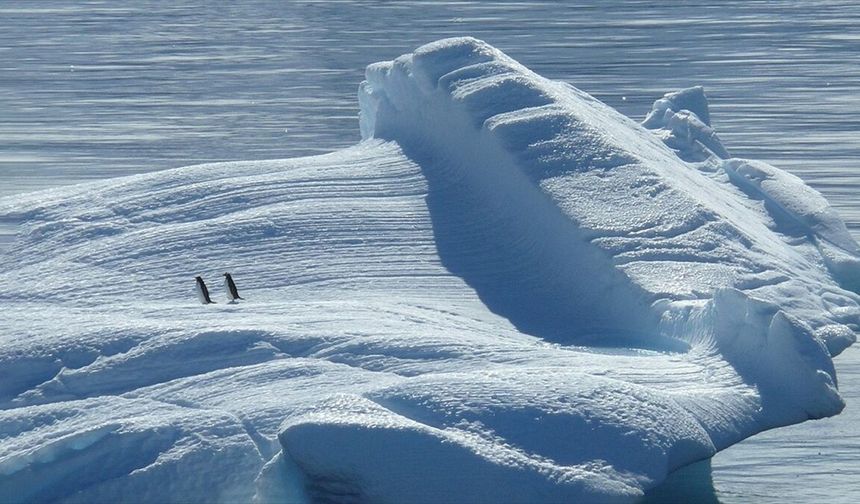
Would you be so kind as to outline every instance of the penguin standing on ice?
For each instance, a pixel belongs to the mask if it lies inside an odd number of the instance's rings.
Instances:
[[[231,303],[239,299],[244,300],[239,294],[236,286],[234,282],[230,273],[224,273],[223,275],[225,278],[224,284],[227,291],[227,296]]]
[[[206,304],[215,303],[215,302],[211,300],[208,290],[201,276],[196,276],[196,291],[199,299],[202,304]]]

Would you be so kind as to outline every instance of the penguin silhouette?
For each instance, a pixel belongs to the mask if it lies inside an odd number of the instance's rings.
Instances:
[[[211,300],[208,290],[201,276],[196,276],[196,291],[199,299],[202,304],[206,304],[215,303],[215,302]]]
[[[224,284],[227,291],[227,296],[231,303],[238,299],[244,300],[239,294],[236,286],[230,273],[224,273],[223,275],[225,278]]]

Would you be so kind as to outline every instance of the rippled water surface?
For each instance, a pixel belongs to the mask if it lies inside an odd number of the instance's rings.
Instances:
[[[5,0],[0,5],[0,196],[57,185],[217,160],[243,160],[318,154],[358,141],[356,89],[367,63],[394,57],[439,37],[470,34],[490,42],[539,73],[574,84],[633,117],[640,119],[663,92],[695,84],[704,84],[711,100],[713,123],[733,155],[762,159],[792,171],[826,194],[860,239],[860,7],[854,2],[675,2],[656,7],[650,2],[436,2],[375,1],[195,2],[66,2]],[[763,433],[719,454],[712,460],[713,498],[725,503],[766,502],[853,502],[860,494],[860,435],[860,351],[853,347],[837,360],[841,388],[849,406],[839,417]]]

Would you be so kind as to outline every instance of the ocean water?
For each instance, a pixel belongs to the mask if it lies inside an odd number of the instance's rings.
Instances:
[[[771,162],[800,176],[828,196],[860,240],[860,8],[852,1],[687,2],[679,3],[628,2],[270,1],[223,3],[180,1],[71,2],[6,0],[0,4],[0,196],[82,181],[132,174],[209,161],[277,158],[324,153],[358,141],[356,90],[366,64],[400,55],[423,43],[447,36],[470,35],[487,40],[542,75],[569,82],[639,120],[665,91],[702,84],[711,100],[712,122],[732,154]],[[860,496],[860,434],[860,349],[852,348],[836,359],[839,382],[848,407],[837,417],[762,433],[673,478],[667,485],[682,492],[676,499],[730,503],[853,502]]]

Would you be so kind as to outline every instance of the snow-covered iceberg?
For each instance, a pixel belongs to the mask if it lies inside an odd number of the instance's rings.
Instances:
[[[431,43],[395,60],[371,65],[359,92],[363,141],[355,147],[312,158],[202,165],[0,199],[0,220],[18,222],[21,233],[0,260],[0,500],[86,502],[122,499],[143,501],[376,502],[631,502],[676,470],[764,429],[836,414],[843,408],[831,358],[852,343],[860,323],[859,248],[823,197],[795,177],[763,163],[732,159],[712,127],[701,88],[670,93],[640,125],[570,85],[544,79],[480,40],[459,37]],[[248,301],[202,306],[193,296],[194,275],[212,279],[230,270]]]

